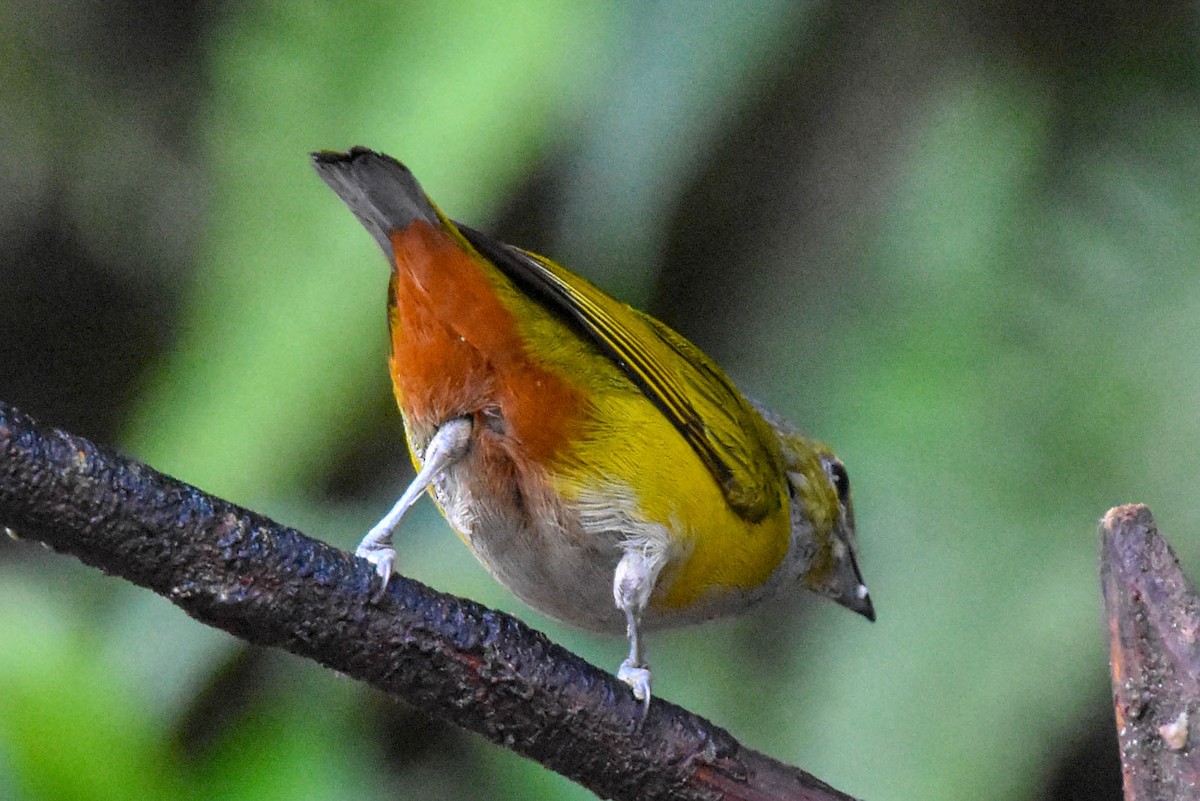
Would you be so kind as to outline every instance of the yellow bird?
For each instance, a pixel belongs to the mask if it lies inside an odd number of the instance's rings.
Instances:
[[[652,681],[642,642],[643,631],[735,614],[769,597],[803,586],[874,620],[872,602],[857,565],[854,519],[847,471],[831,451],[741,394],[716,364],[689,341],[660,322],[612,298],[551,260],[509,245],[444,216],[401,162],[364,148],[312,154],[316,170],[376,239],[392,266],[387,306],[391,337],[390,371],[417,476],[393,508],[364,538],[356,552],[374,564],[386,587],[395,556],[391,536],[406,512],[427,490],[472,552],[499,581],[530,606],[556,619],[597,632],[626,632],[630,651],[617,673],[648,705]]]

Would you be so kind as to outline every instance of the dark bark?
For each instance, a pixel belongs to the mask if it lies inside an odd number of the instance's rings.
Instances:
[[[1130,801],[1200,798],[1200,750],[1192,747],[1200,704],[1200,619],[1198,598],[1169,544],[1159,534],[1149,509],[1142,505],[1124,505],[1110,510],[1102,521],[1102,584],[1109,629],[1114,706],[1120,746],[1125,797]]]
[[[657,698],[639,729],[640,705],[622,683],[510,617],[395,575],[386,593],[375,599],[378,584],[368,563],[72,435],[39,424],[0,401],[0,524],[164,596],[195,618],[256,644],[275,646],[309,658],[482,735],[580,783],[604,797],[635,799],[850,799],[807,773],[741,746],[727,731]]]

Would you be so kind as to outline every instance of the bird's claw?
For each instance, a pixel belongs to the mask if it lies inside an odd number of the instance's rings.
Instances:
[[[651,697],[651,682],[652,678],[650,670],[643,665],[635,664],[627,658],[621,665],[616,676],[623,682],[629,685],[635,698],[642,702],[642,713],[638,723],[638,729],[648,713]]]
[[[375,544],[364,542],[358,546],[355,552],[356,556],[365,559],[375,567],[375,571],[382,581],[380,589],[380,596],[386,591],[392,572],[392,567],[395,561],[396,553],[394,549],[388,545],[380,544]]]

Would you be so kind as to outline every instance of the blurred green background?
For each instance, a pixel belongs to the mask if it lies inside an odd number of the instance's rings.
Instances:
[[[350,549],[411,477],[385,370],[385,264],[370,238],[309,167],[309,150],[365,144],[403,158],[449,214],[557,259],[696,340],[748,391],[834,445],[854,478],[863,564],[880,616],[875,626],[816,598],[784,600],[738,619],[652,637],[656,692],[726,726],[743,741],[867,799],[1100,799],[1120,797],[1097,574],[1097,519],[1115,502],[1146,501],[1194,574],[1200,563],[1200,413],[1200,70],[1200,17],[1193,4],[915,2],[892,4],[685,2],[197,3],[3,1],[0,14],[0,396],[38,418],[119,448],[185,480]],[[0,799],[590,798],[588,792],[509,753],[285,654],[253,649],[193,622],[165,601],[24,542],[0,540]],[[400,569],[434,586],[511,611],[602,666],[617,666],[624,643],[572,632],[522,607],[480,569],[425,501],[400,536]]]

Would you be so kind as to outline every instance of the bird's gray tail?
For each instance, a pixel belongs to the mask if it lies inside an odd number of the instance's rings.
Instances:
[[[346,204],[379,244],[389,259],[395,261],[389,233],[402,230],[419,218],[435,225],[441,225],[438,213],[411,172],[397,160],[363,147],[355,147],[347,152],[321,151],[312,154],[315,169],[320,176]]]

